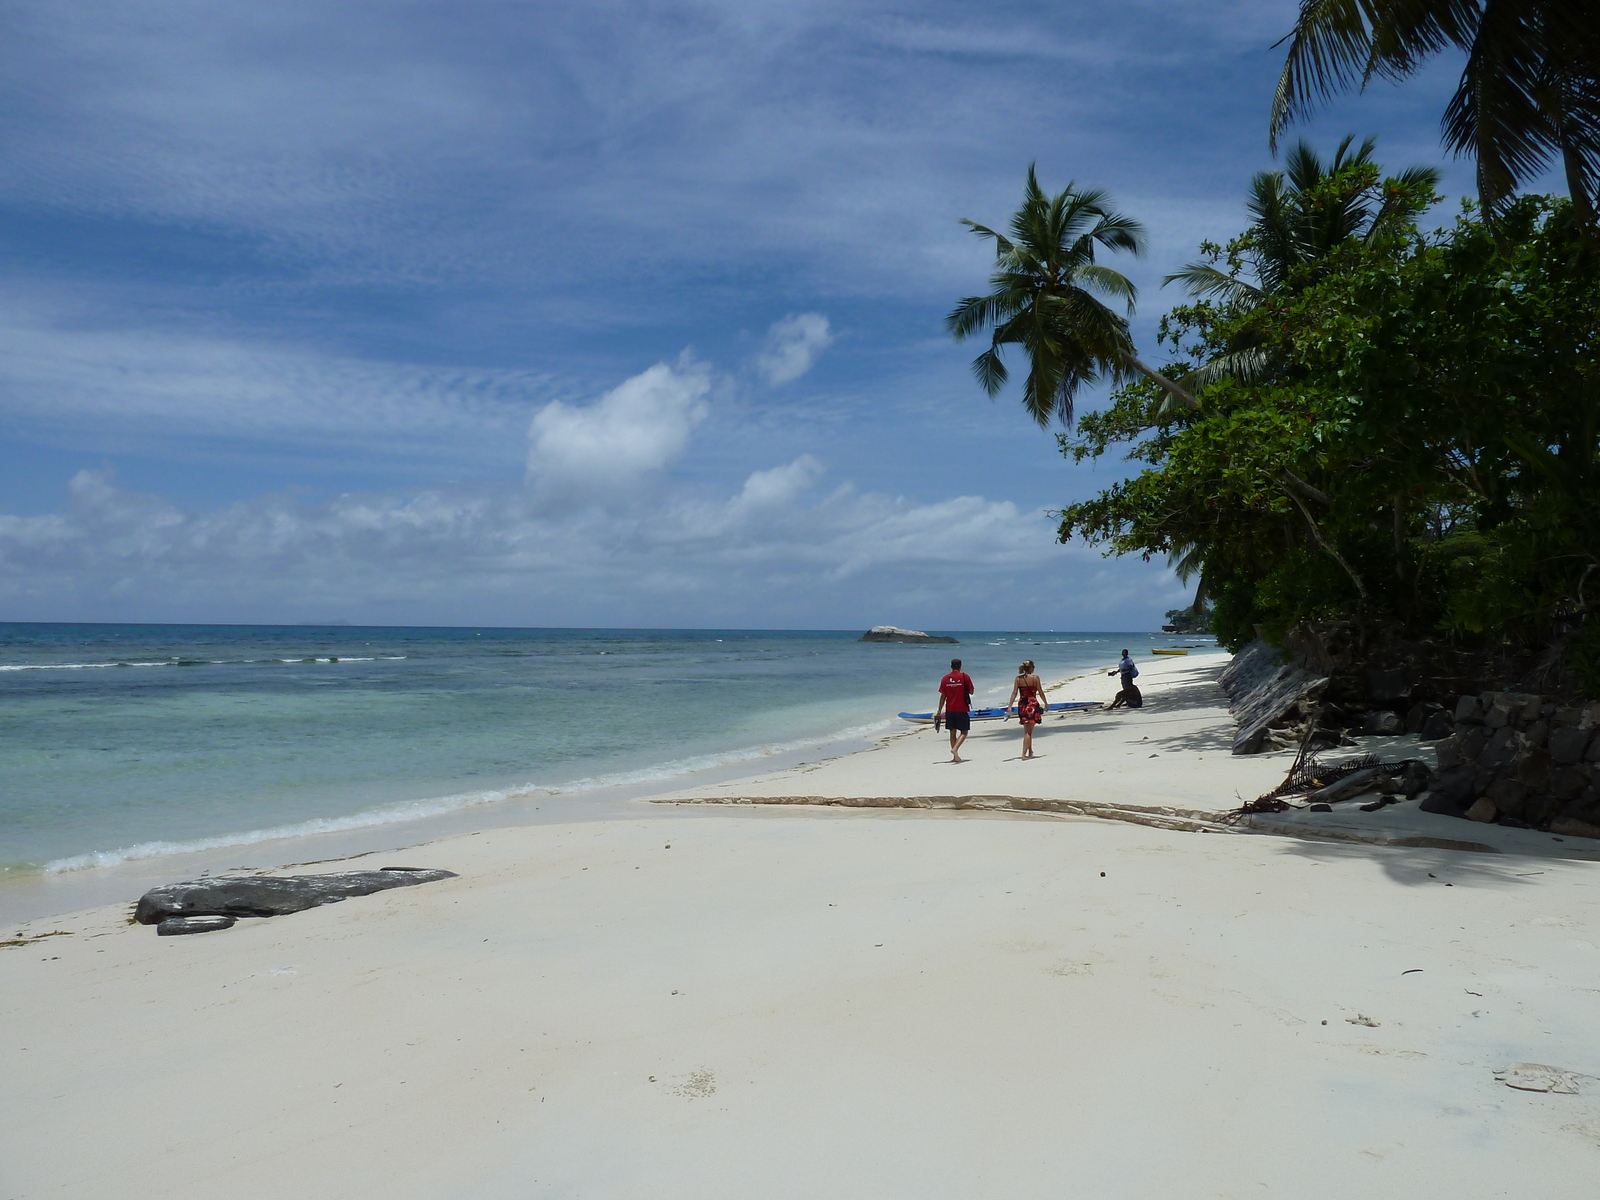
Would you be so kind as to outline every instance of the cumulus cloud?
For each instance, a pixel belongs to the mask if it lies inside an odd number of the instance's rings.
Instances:
[[[352,620],[397,623],[845,626],[871,622],[887,610],[943,614],[947,623],[990,593],[948,588],[950,577],[985,576],[1005,602],[1049,591],[1064,562],[1044,516],[974,496],[924,504],[841,485],[819,494],[822,464],[805,455],[787,464],[753,472],[739,491],[718,497],[680,483],[620,514],[583,507],[552,512],[526,489],[508,485],[344,495],[318,504],[287,496],[265,496],[205,514],[121,488],[104,472],[82,471],[73,479],[64,511],[40,516],[0,516],[0,604],[22,619]],[[1064,560],[1082,566],[1094,560],[1069,551]]]
[[[821,313],[808,312],[786,316],[772,325],[755,360],[758,369],[770,384],[777,386],[793,381],[808,372],[816,359],[834,340],[828,318]]]
[[[627,380],[585,408],[553,400],[535,415],[529,428],[528,477],[538,485],[578,494],[603,494],[633,486],[642,477],[673,464],[683,455],[694,427],[704,420],[709,410],[706,399],[711,389],[710,368],[685,354],[674,366],[662,362]]]

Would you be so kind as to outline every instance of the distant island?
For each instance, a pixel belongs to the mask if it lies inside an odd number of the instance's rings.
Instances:
[[[958,640],[952,637],[932,635],[921,631],[909,630],[887,625],[871,627],[859,640],[865,642],[920,643],[937,643],[958,644]]]

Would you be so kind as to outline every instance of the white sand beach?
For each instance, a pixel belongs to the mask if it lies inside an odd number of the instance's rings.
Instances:
[[[924,728],[832,761],[657,798],[722,803],[652,804],[613,819],[484,831],[312,871],[395,864],[447,868],[461,876],[199,936],[159,938],[117,905],[30,922],[0,952],[0,1200],[254,1197],[517,1198],[1109,1197],[1592,1197],[1600,1162],[1600,843],[1484,826],[1395,806],[1380,813],[1279,819],[1268,834],[1219,825],[1214,818],[1280,781],[1288,756],[1232,757],[1214,655],[1143,664],[1147,708],[1049,721],[1032,763],[1016,760],[1017,726],[978,726],[963,766],[947,764],[944,737]],[[1514,1089],[1496,1075],[1515,1062],[1557,1067],[1557,1092]],[[776,797],[921,808],[747,803]],[[1068,690],[1108,695],[1103,678]],[[1073,804],[1129,819],[1073,815]]]

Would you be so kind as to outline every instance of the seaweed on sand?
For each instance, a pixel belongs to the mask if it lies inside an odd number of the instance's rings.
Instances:
[[[1249,815],[1281,812],[1301,806],[1290,803],[1284,797],[1311,793],[1358,772],[1382,765],[1377,755],[1367,754],[1336,764],[1322,764],[1311,747],[1315,723],[1308,722],[1295,759],[1282,783],[1257,798],[1224,815],[1222,821],[1232,824]]]

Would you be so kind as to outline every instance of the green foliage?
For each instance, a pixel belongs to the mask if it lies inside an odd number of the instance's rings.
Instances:
[[[1164,627],[1171,626],[1173,632],[1181,634],[1209,634],[1211,630],[1211,612],[1204,608],[1190,607],[1166,611]]]
[[[1518,187],[1553,163],[1562,165],[1582,236],[1593,242],[1598,233],[1594,200],[1600,173],[1600,27],[1593,0],[1304,0],[1293,30],[1269,125],[1272,139],[1320,99],[1375,78],[1402,79],[1416,72],[1427,58],[1449,47],[1465,53],[1457,90],[1443,113],[1444,141],[1449,150],[1475,157],[1480,198],[1486,210],[1498,215]]]
[[[1294,190],[1296,205],[1348,203],[1352,186],[1392,206],[1378,233],[1369,218],[1289,267],[1270,287],[1256,255],[1265,243],[1264,217],[1225,248],[1202,248],[1223,275],[1254,274],[1255,295],[1214,293],[1168,315],[1163,335],[1185,359],[1210,363],[1248,343],[1270,367],[1254,374],[1218,372],[1198,391],[1199,411],[1172,410],[1147,381],[1126,386],[1060,438],[1062,452],[1080,462],[1118,450],[1145,469],[1061,514],[1061,540],[1079,536],[1116,554],[1164,555],[1200,577],[1200,591],[1214,602],[1213,630],[1234,647],[1261,630],[1275,636],[1302,619],[1347,616],[1471,640],[1539,644],[1580,623],[1600,588],[1600,479],[1600,280],[1566,201],[1530,196],[1506,206],[1491,231],[1469,210],[1448,231],[1423,237],[1415,216],[1431,198],[1431,180],[1414,172],[1383,181],[1363,156]]]

